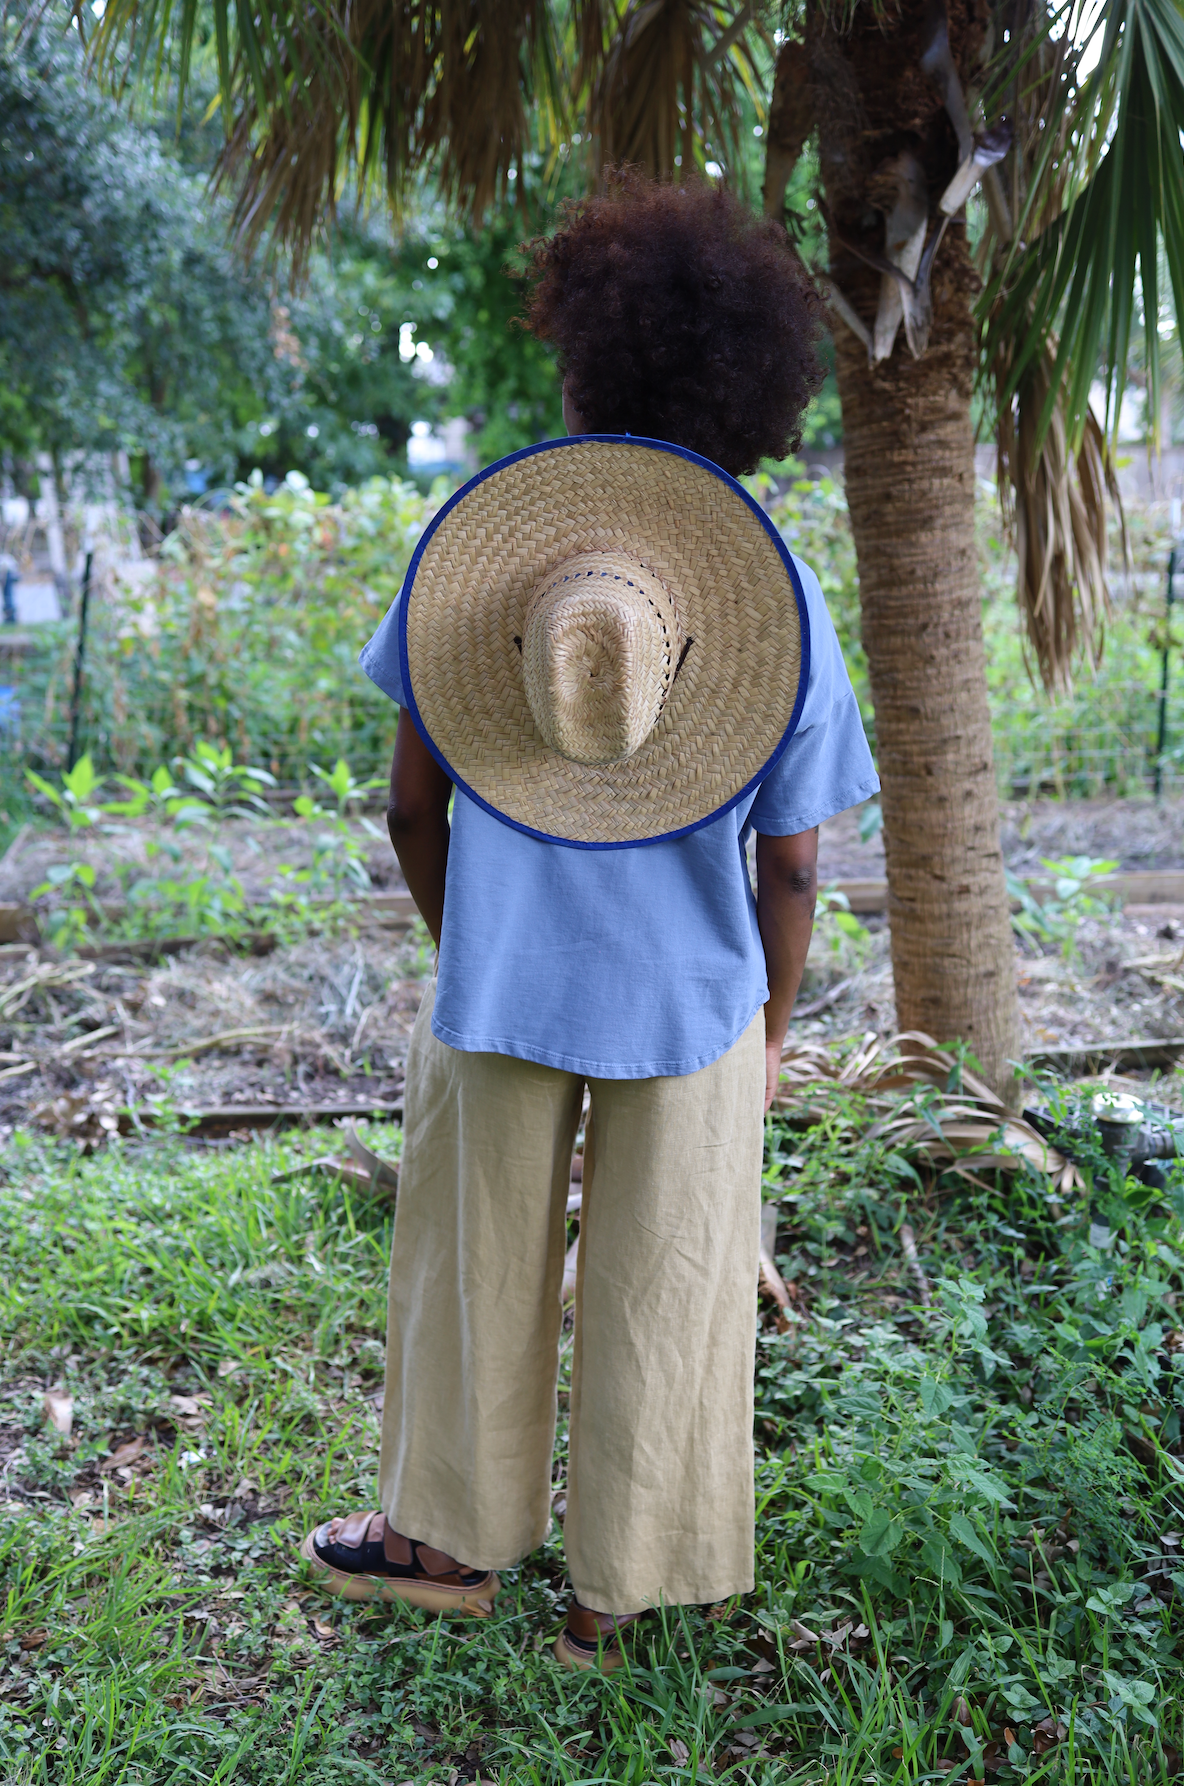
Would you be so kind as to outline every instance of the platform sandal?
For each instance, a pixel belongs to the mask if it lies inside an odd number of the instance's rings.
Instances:
[[[569,1606],[565,1627],[553,1646],[554,1655],[562,1667],[572,1671],[599,1670],[604,1673],[611,1673],[623,1665],[624,1659],[620,1643],[620,1631],[640,1617],[640,1613],[616,1615],[591,1611],[573,1599]]]
[[[305,1537],[299,1554],[309,1564],[319,1584],[329,1593],[356,1601],[401,1601],[432,1612],[488,1617],[501,1584],[494,1571],[470,1570],[446,1553],[393,1532],[381,1511],[357,1513],[325,1522]]]

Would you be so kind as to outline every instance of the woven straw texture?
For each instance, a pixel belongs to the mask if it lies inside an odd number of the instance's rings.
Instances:
[[[684,641],[676,605],[660,581],[636,561],[620,553],[580,553],[547,574],[528,602],[522,648],[522,667],[527,698],[543,743],[582,764],[603,764],[624,759],[638,749],[656,725],[673,682]]]
[[[453,774],[500,815],[543,836],[592,845],[641,842],[700,824],[731,801],[761,770],[781,743],[796,706],[802,661],[800,623],[794,588],[776,545],[759,518],[720,475],[675,453],[634,443],[588,440],[512,461],[476,485],[446,514],[427,543],[404,601],[410,690],[425,730]],[[657,578],[675,610],[688,649],[654,727],[632,754],[611,762],[579,763],[545,743],[527,698],[521,647],[532,599],[566,561],[586,552],[618,555]]]

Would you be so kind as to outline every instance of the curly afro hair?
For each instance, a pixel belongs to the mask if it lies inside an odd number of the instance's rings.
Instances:
[[[557,345],[568,401],[590,432],[644,435],[693,449],[734,475],[755,469],[761,458],[781,459],[800,444],[800,418],[822,379],[815,348],[821,304],[779,223],[755,216],[723,186],[661,184],[629,169],[617,171],[606,194],[566,204],[558,233],[526,246],[533,283],[525,324],[536,336]]]

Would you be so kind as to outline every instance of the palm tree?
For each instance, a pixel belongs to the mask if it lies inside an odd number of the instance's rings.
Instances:
[[[777,50],[752,0],[570,0],[324,0],[306,7],[275,0],[259,10],[210,0],[227,136],[221,177],[236,184],[239,226],[249,243],[271,229],[300,253],[350,170],[382,180],[396,204],[425,169],[459,205],[477,214],[522,179],[530,148],[569,148],[579,120],[588,181],[615,157],[674,178],[708,156],[733,167],[743,92],[762,109],[769,84],[765,207],[799,231],[784,194],[804,149],[816,143],[815,197],[825,219],[830,263],[820,280],[834,316],[847,478],[880,759],[896,998],[901,1025],[968,1041],[994,1083],[1005,1086],[1019,1047],[1013,951],[1000,845],[973,530],[974,462],[971,402],[977,380],[995,407],[1000,466],[1019,546],[1019,594],[1035,663],[1047,686],[1065,682],[1077,654],[1096,648],[1105,611],[1105,498],[1110,476],[1105,437],[1087,402],[1100,369],[1116,416],[1136,296],[1146,315],[1152,414],[1157,414],[1158,249],[1163,245],[1177,316],[1184,315],[1184,0],[986,0],[804,0]],[[171,52],[184,81],[197,36],[198,9],[149,0],[109,0],[93,44],[99,68],[126,81]]]
[[[844,433],[847,493],[858,557],[864,638],[875,705],[898,1016],[903,1025],[969,1041],[995,1084],[1004,1085],[1019,1042],[1010,924],[1001,857],[973,535],[974,463],[970,398],[979,375],[995,400],[1002,491],[1011,491],[1019,557],[1019,595],[1034,659],[1047,686],[1066,681],[1076,651],[1097,646],[1105,610],[1105,492],[1112,484],[1104,436],[1087,403],[1091,382],[1102,368],[1116,415],[1124,378],[1134,293],[1140,281],[1150,339],[1158,322],[1157,254],[1164,241],[1178,316],[1184,316],[1184,13],[1179,0],[1106,0],[1089,33],[1078,0],[1001,0],[997,6],[904,0],[890,10],[807,0],[801,39],[782,48],[770,120],[766,207],[776,210],[803,140],[816,130]],[[981,183],[980,238],[972,249],[963,207]]]

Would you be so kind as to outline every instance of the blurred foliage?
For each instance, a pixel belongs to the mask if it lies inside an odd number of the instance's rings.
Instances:
[[[416,538],[449,486],[442,479],[430,495],[405,480],[373,478],[332,500],[295,471],[270,492],[255,471],[223,515],[187,508],[162,549],[158,572],[144,583],[117,584],[94,605],[83,713],[84,742],[99,770],[142,775],[205,739],[302,786],[309,761],[348,757],[366,774],[384,768],[393,735],[395,710],[357,669],[357,654],[397,593]],[[1156,510],[1130,510],[1131,573],[1115,577],[1115,613],[1101,664],[1080,674],[1073,693],[1052,699],[1032,686],[1025,672],[1009,557],[991,488],[983,485],[978,500],[978,540],[997,771],[1005,795],[1145,793],[1153,763],[1163,637],[1163,573],[1168,538],[1167,518]],[[831,478],[808,479],[793,462],[747,481],[764,502],[792,550],[816,570],[837,631],[874,748],[874,714],[861,639],[856,560],[842,487]],[[21,752],[34,769],[63,764],[74,630],[66,623],[37,629],[35,650],[20,662]],[[1184,676],[1177,676],[1169,700],[1167,784],[1184,768]],[[0,808],[14,821],[24,816],[23,794],[0,767]]]
[[[504,271],[520,240],[543,228],[546,215],[508,207],[481,230],[462,230],[427,192],[404,237],[393,242],[386,219],[343,208],[338,226],[311,257],[304,282],[294,285],[278,263],[242,264],[228,242],[229,210],[208,188],[218,142],[197,87],[178,121],[166,93],[135,123],[86,82],[74,32],[19,32],[11,15],[0,23],[0,221],[6,265],[0,288],[0,452],[19,483],[36,488],[27,466],[43,450],[76,480],[107,490],[111,452],[128,453],[135,502],[162,517],[189,496],[245,478],[256,466],[272,482],[294,469],[335,494],[374,475],[407,474],[406,444],[414,421],[469,415],[482,461],[563,430],[551,353],[513,325],[521,289]]]
[[[1052,698],[1031,682],[1015,600],[1015,557],[1003,534],[993,486],[979,485],[976,527],[997,775],[1004,797],[1127,795],[1147,792],[1154,761],[1164,632],[1164,585],[1171,534],[1167,507],[1129,504],[1126,517],[1130,562],[1124,571],[1119,538],[1111,540],[1113,612],[1099,664],[1081,668],[1070,693]],[[764,500],[791,549],[817,572],[837,631],[874,748],[874,714],[861,639],[857,567],[843,488],[831,478],[806,479],[800,464],[788,463],[747,483]],[[1165,786],[1184,775],[1184,673],[1177,670],[1169,691]],[[1172,636],[1174,663],[1184,662],[1184,618],[1177,607]]]
[[[75,34],[29,29],[10,12],[0,17],[0,236],[4,244],[4,276],[0,283],[0,450],[20,460],[46,450],[60,463],[68,454],[126,449],[137,460],[141,495],[155,502],[162,477],[180,482],[184,459],[197,455],[223,473],[234,468],[236,435],[254,408],[277,398],[283,381],[269,340],[270,314],[266,288],[235,265],[224,243],[219,210],[161,149],[154,136],[124,121],[114,107],[85,87]]]
[[[305,783],[310,758],[322,762],[348,756],[366,772],[386,766],[393,740],[396,709],[357,668],[358,653],[397,593],[416,539],[435,506],[413,484],[373,478],[333,503],[294,471],[271,493],[257,471],[236,493],[229,514],[187,509],[164,543],[155,576],[129,584],[115,580],[107,599],[95,604],[85,686],[83,735],[98,770],[146,777],[161,763],[192,754],[203,739],[289,783]],[[24,750],[27,760],[55,765],[62,761],[65,711],[73,673],[72,627],[51,628],[57,641],[24,692]]]

